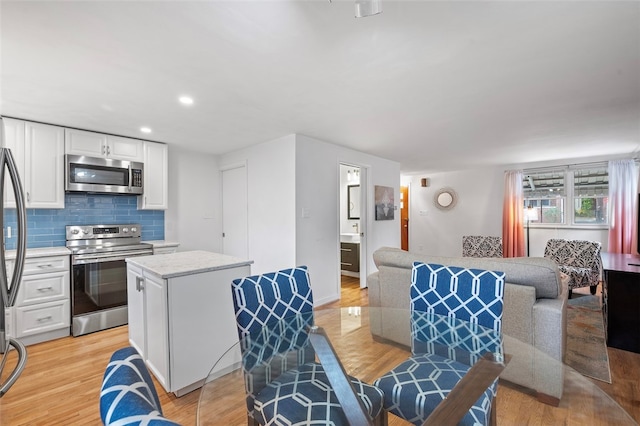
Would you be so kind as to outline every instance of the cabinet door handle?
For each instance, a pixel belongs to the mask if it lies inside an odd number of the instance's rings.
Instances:
[[[52,317],[50,314],[49,316],[37,318],[36,322],[42,322],[49,321],[53,318]]]
[[[37,268],[52,268],[53,266],[53,264],[42,264],[37,266],[39,267]]]
[[[107,146],[107,155],[110,155],[110,146]]]
[[[40,292],[47,292],[52,290],[54,288],[51,286],[47,286],[49,287],[43,287],[37,288],[37,291]]]
[[[141,291],[144,290],[144,278],[142,277],[137,276],[136,279],[136,289],[137,291]]]
[[[26,194],[27,202],[30,202],[30,192],[27,191]]]
[[[105,155],[106,153],[106,145],[103,145],[102,148],[102,154]]]

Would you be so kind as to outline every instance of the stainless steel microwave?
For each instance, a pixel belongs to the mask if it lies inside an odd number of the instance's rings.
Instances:
[[[107,193],[116,194],[130,194],[135,195],[143,193],[143,163],[130,161],[66,154],[65,159],[65,190],[71,192]]]

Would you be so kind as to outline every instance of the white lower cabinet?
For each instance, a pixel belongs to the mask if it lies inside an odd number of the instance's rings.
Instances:
[[[13,318],[11,328],[14,337],[18,338],[25,344],[32,344],[70,335],[70,289],[69,254],[57,256],[26,257],[22,279],[15,305],[12,309]],[[7,265],[12,275],[13,267],[13,261]]]
[[[167,392],[181,396],[201,386],[214,364],[230,346],[238,341],[231,295],[231,281],[236,278],[250,275],[250,265],[174,277],[166,279],[129,262],[127,276],[129,335],[130,344],[139,351],[147,365]]]

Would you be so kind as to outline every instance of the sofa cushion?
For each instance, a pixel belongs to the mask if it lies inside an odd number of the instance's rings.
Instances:
[[[536,289],[536,298],[557,298],[562,292],[558,267],[556,263],[549,259],[541,257],[499,258],[471,258],[434,256],[403,251],[397,248],[384,247],[375,251],[373,255],[374,261],[377,267],[386,266],[412,269],[414,261],[429,263],[436,263],[444,265],[480,269],[501,271],[505,273],[505,282],[520,285],[531,286]]]

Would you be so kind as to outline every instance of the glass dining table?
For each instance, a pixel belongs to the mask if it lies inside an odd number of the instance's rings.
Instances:
[[[460,357],[460,352],[478,346],[480,342],[496,338],[486,330],[482,331],[456,320],[412,315],[409,311],[400,309],[365,307],[343,307],[345,308],[315,309],[311,318],[285,319],[283,323],[266,325],[256,336],[248,336],[226,350],[220,358],[211,362],[212,368],[201,389],[197,409],[197,425],[247,425],[247,382],[257,380],[252,374],[264,375],[265,368],[254,368],[275,354],[293,341],[311,345],[307,336],[319,327],[344,373],[370,383],[408,358],[414,352],[439,350],[439,355]],[[638,424],[617,403],[592,382],[571,368],[549,357],[538,357],[548,363],[545,367],[564,375],[564,391],[559,405],[554,407],[539,403],[530,395],[513,397],[514,393],[526,393],[526,389],[514,388],[500,381],[496,398],[498,423],[511,424],[548,424],[560,421],[566,424],[602,424],[633,425]],[[422,333],[422,337],[406,345],[373,336],[369,320],[371,314],[384,315],[385,320],[407,325],[412,336]],[[509,336],[499,336],[501,341],[487,349],[495,363],[507,364],[513,355],[503,351],[501,338]],[[475,369],[485,369],[478,361],[486,359],[475,351],[469,365],[476,363]],[[410,424],[390,414],[389,425]],[[472,385],[476,376],[462,393],[483,391]],[[441,347],[443,335],[448,336],[445,340],[454,342],[456,347]],[[460,417],[465,413],[457,413],[455,409],[444,412]],[[318,359],[326,368],[326,353]],[[477,397],[467,394],[465,398],[473,403]],[[471,345],[459,344],[463,339],[471,340]],[[535,351],[534,347],[526,347],[525,351]],[[467,374],[476,373],[473,366]],[[536,403],[544,407],[538,410]],[[502,370],[498,369],[493,378]]]

